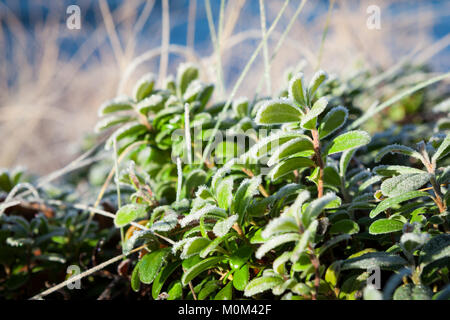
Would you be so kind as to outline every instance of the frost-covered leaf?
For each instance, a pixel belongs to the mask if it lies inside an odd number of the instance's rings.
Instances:
[[[231,204],[233,196],[233,177],[229,177],[225,179],[218,183],[216,195],[218,205],[225,210],[229,210],[228,209]]]
[[[267,163],[268,166],[271,166],[277,163],[281,160],[288,157],[292,156],[301,152],[310,151],[312,154],[314,149],[312,141],[306,137],[300,137],[291,140],[281,145],[273,154]]]
[[[240,97],[233,102],[232,106],[233,110],[235,113],[239,118],[242,118],[248,115],[249,113],[249,102],[247,98],[245,97]]]
[[[100,117],[104,115],[116,112],[121,111],[133,110],[133,102],[131,98],[127,96],[120,96],[105,102],[100,106],[98,113],[99,118]]]
[[[343,152],[340,158],[339,167],[339,173],[341,177],[345,177],[347,169],[351,159],[355,153],[356,151],[356,149],[352,149]]]
[[[366,270],[370,268],[379,267],[380,269],[391,270],[395,270],[407,264],[406,260],[397,255],[390,254],[383,252],[370,252],[357,257],[351,258],[346,260],[342,262],[341,270],[357,269],[361,269]]]
[[[238,215],[232,215],[224,220],[217,222],[213,228],[213,231],[216,236],[221,237],[227,234],[232,227],[237,221],[238,219]]]
[[[398,220],[390,219],[380,219],[375,221],[370,225],[369,229],[369,233],[374,235],[390,233],[400,231],[402,230],[404,223]]]
[[[329,193],[324,196],[313,201],[307,206],[302,215],[302,222],[305,227],[308,227],[311,222],[323,211],[325,207],[333,201],[337,199],[337,196],[333,193]]]
[[[117,212],[115,216],[114,221],[116,227],[121,227],[127,225],[138,217],[142,216],[146,213],[147,207],[146,205],[136,204],[129,204],[120,208]]]
[[[286,216],[280,216],[270,221],[264,230],[261,234],[263,238],[270,238],[271,236],[283,233],[298,232],[299,232],[299,226],[298,226],[294,217]]]
[[[311,159],[302,157],[297,157],[295,158],[290,158],[286,160],[285,160],[278,164],[270,171],[269,176],[270,180],[275,180],[287,174],[292,173],[293,170],[300,169],[306,167],[313,167],[316,165],[315,164]]]
[[[423,266],[433,262],[443,259],[450,258],[450,234],[440,234],[442,235],[437,235],[433,237],[430,241],[428,241],[422,249],[420,255],[419,263]]]
[[[300,235],[297,233],[288,233],[286,234],[279,235],[273,237],[264,243],[263,245],[259,247],[255,254],[256,258],[260,259],[268,252],[276,247],[277,247],[285,243],[296,241],[300,240]]]
[[[141,114],[146,115],[151,111],[155,113],[159,112],[164,106],[164,104],[165,100],[163,96],[159,94],[152,94],[151,96],[146,98],[139,102],[136,106],[136,108]]]
[[[246,286],[244,294],[246,297],[250,297],[257,294],[271,289],[278,285],[282,284],[283,283],[283,279],[279,276],[264,276],[262,277],[256,278],[250,281],[248,285]]]
[[[270,125],[287,123],[292,122],[300,122],[301,118],[303,114],[299,107],[295,106],[290,100],[284,99],[279,99],[277,100],[272,100],[267,102],[259,109],[255,120],[257,124],[264,125]]]
[[[105,148],[106,150],[110,150],[114,142],[114,140],[118,141],[122,139],[127,137],[134,136],[144,133],[147,131],[147,127],[146,127],[138,122],[137,121],[133,121],[133,122],[128,123],[116,130],[105,143]]]
[[[301,126],[306,129],[311,129],[309,130],[316,129],[316,127],[317,117],[325,110],[328,103],[327,99],[323,97],[322,97],[315,102],[310,110],[302,117],[301,122]]]
[[[370,217],[373,218],[377,216],[377,215],[385,210],[405,201],[420,197],[427,196],[429,196],[429,194],[425,192],[419,191],[412,191],[393,197],[391,197],[380,202],[375,209],[373,209],[370,213]]]
[[[299,105],[304,106],[306,105],[306,89],[304,85],[304,77],[303,73],[297,73],[296,75],[292,77],[289,83],[288,87],[288,91],[289,99],[294,101],[298,103]]]
[[[317,227],[319,224],[318,220],[313,220],[310,224],[300,237],[300,242],[299,240],[297,244],[292,251],[290,259],[292,263],[293,263],[297,262],[300,257],[305,251],[307,247],[310,242],[314,237],[316,233]]]
[[[308,94],[311,101],[316,91],[324,82],[324,81],[328,79],[328,76],[326,72],[322,70],[320,70],[316,72],[310,82],[308,88]]]
[[[402,174],[386,180],[381,184],[381,190],[384,195],[392,197],[403,194],[407,192],[416,190],[421,187],[429,181],[431,175],[427,173],[410,173],[406,174]]]
[[[409,147],[397,144],[392,144],[394,145],[389,145],[381,149],[375,158],[375,162],[379,162],[383,157],[389,153],[393,154],[394,153],[402,154],[422,160],[422,155],[421,157],[420,153]]]
[[[432,157],[432,161],[435,162],[440,159],[446,156],[450,151],[450,134],[447,134],[445,138],[442,142],[439,147],[436,151]]]
[[[180,256],[183,260],[187,259],[193,256],[198,254],[206,247],[210,244],[211,240],[208,239],[203,237],[192,237],[187,240],[184,245],[183,250]]]
[[[352,149],[355,149],[368,144],[371,140],[370,136],[367,132],[359,130],[350,131],[340,135],[333,139],[333,140],[328,147],[328,155],[341,152]]]
[[[339,106],[330,110],[325,116],[321,122],[319,126],[319,135],[320,139],[323,139],[330,135],[342,127],[346,121],[348,116],[348,111],[344,106]]]
[[[133,90],[133,95],[136,101],[140,101],[149,96],[153,90],[154,85],[156,81],[156,77],[152,72],[141,77],[137,82]]]
[[[208,217],[213,218],[217,220],[226,218],[228,216],[225,210],[222,209],[216,206],[209,204],[208,204],[196,211],[191,213],[186,216],[180,221],[180,225],[183,227],[194,221],[200,220],[200,218],[204,217]]]
[[[191,82],[198,78],[199,74],[199,70],[198,70],[197,66],[191,63],[184,63],[179,66],[177,73],[177,83],[178,95],[181,96],[185,93],[188,87]]]
[[[117,115],[112,115],[102,119],[98,122],[97,123],[95,127],[95,131],[98,133],[102,131],[112,127],[118,124],[121,124],[129,121],[133,118],[132,117],[128,115],[121,115],[123,116]]]
[[[390,176],[402,174],[414,174],[412,173],[421,174],[426,173],[425,171],[412,167],[397,165],[381,165],[373,168],[373,172],[378,175],[386,176]]]

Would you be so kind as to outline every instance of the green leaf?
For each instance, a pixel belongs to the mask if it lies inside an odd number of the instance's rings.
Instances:
[[[339,222],[334,223],[330,229],[330,234],[337,234],[341,233],[346,234],[353,234],[358,233],[360,229],[358,224],[352,220],[348,219],[344,219],[342,220],[337,221]]]
[[[152,296],[155,301],[158,297],[164,284],[172,273],[180,266],[181,262],[177,261],[174,262],[169,264],[161,269],[161,270],[156,277],[153,282],[152,289]]]
[[[279,276],[262,276],[264,277],[256,278],[250,281],[248,285],[246,286],[244,294],[246,297],[250,297],[260,293],[271,289],[278,285],[282,284],[283,283],[283,279]]]
[[[439,147],[436,151],[432,157],[432,162],[434,163],[438,160],[446,156],[450,151],[450,134],[447,134],[445,138],[442,142]]]
[[[278,163],[283,159],[297,154],[301,152],[308,151],[312,151],[309,153],[313,153],[314,148],[313,144],[309,138],[305,137],[300,137],[291,140],[288,142],[281,145],[273,154],[267,163],[268,166],[272,166],[276,163]]]
[[[263,244],[263,245],[259,247],[255,254],[256,258],[260,259],[268,252],[274,248],[283,244],[286,243],[300,240],[300,235],[297,233],[288,233],[276,236],[275,236],[270,239]]]
[[[204,300],[218,289],[220,288],[220,283],[219,281],[211,280],[206,283],[200,291],[198,295],[198,300]]]
[[[205,258],[209,253],[216,251],[220,244],[232,236],[232,234],[226,234],[226,235],[216,238],[206,247],[201,251],[199,255],[201,258]]]
[[[139,275],[141,282],[147,284],[151,284],[157,275],[162,266],[165,262],[166,257],[170,254],[170,249],[166,248],[162,249],[148,253],[142,259],[139,266]]]
[[[382,201],[377,205],[377,207],[370,212],[370,218],[373,218],[377,216],[377,215],[385,210],[405,201],[420,197],[427,196],[429,196],[429,194],[425,192],[419,191],[411,191],[395,197],[393,197],[389,198]]]
[[[381,149],[375,158],[375,162],[379,162],[383,157],[389,153],[396,153],[405,155],[416,158],[422,161],[423,159],[420,153],[409,147],[397,144],[393,144],[385,147]]]
[[[381,189],[382,193],[386,196],[390,196],[391,197],[403,194],[406,192],[413,191],[421,187],[429,181],[431,175],[427,173],[407,173],[409,174],[404,174],[388,179],[384,180],[381,185]]]
[[[146,205],[136,204],[129,204],[120,208],[117,212],[115,216],[114,221],[116,227],[122,227],[128,224],[137,218],[146,214],[147,207]]]
[[[133,291],[137,292],[140,290],[140,286],[139,269],[140,261],[139,261],[133,270],[131,277],[131,287]]]
[[[416,285],[410,283],[401,286],[395,290],[393,297],[393,300],[431,300],[432,294],[431,290],[427,287],[423,285]]]
[[[326,115],[321,122],[319,126],[319,135],[320,139],[323,139],[330,135],[342,127],[346,121],[348,116],[348,111],[344,106],[339,106],[330,110]]]
[[[130,97],[126,96],[120,96],[116,98],[105,102],[101,105],[98,112],[98,116],[100,117],[104,115],[116,112],[121,111],[133,110],[133,102]]]
[[[316,101],[312,107],[304,116],[301,121],[301,125],[303,128],[312,130],[317,128],[316,127],[317,117],[325,110],[328,103],[327,99],[323,97]]]
[[[248,264],[244,264],[241,268],[235,271],[233,275],[233,285],[236,289],[240,291],[244,291],[249,281],[250,274],[249,271],[249,266]]]
[[[348,150],[355,149],[368,144],[372,140],[367,132],[359,130],[354,131],[350,131],[340,135],[334,139],[328,147],[329,148],[327,154],[331,155],[332,154],[342,152]]]
[[[223,259],[223,257],[212,257],[202,260],[194,265],[184,272],[182,278],[182,282],[183,286],[187,285],[188,283],[202,272],[214,267],[220,263]]]
[[[245,245],[240,247],[234,252],[230,258],[229,262],[232,269],[234,270],[238,269],[244,265],[250,258],[253,253],[253,248],[247,245]]]
[[[226,286],[219,291],[215,297],[214,300],[232,300],[232,282],[229,282]]]
[[[198,78],[199,74],[199,70],[198,69],[194,64],[188,63],[184,63],[179,66],[177,73],[178,94],[181,98],[183,96],[191,82]]]
[[[303,83],[304,81],[304,77],[303,73],[297,73],[296,75],[292,77],[289,83],[288,90],[289,99],[294,101],[298,103],[299,105],[304,106],[306,105],[306,101],[305,96],[306,93],[305,88]]]
[[[136,84],[133,90],[133,95],[136,101],[140,101],[149,96],[153,90],[154,85],[156,81],[156,77],[153,73],[149,73],[140,78]]]
[[[224,179],[218,183],[216,194],[216,196],[219,207],[225,209],[223,210],[228,210],[233,198],[233,184],[234,182],[233,177],[229,177],[225,179]]]
[[[270,125],[287,123],[294,122],[300,122],[301,118],[303,114],[300,108],[296,106],[290,101],[286,99],[279,99],[277,100],[272,100],[267,102],[259,109],[255,120],[257,124],[262,125]]]
[[[379,267],[380,269],[391,270],[395,270],[402,267],[407,264],[406,260],[405,260],[399,256],[390,254],[383,252],[370,252],[357,257],[348,259],[343,262],[341,266],[341,270],[360,269],[366,270],[370,268]]]
[[[186,183],[185,181],[187,195],[189,196],[200,186],[204,184],[205,184],[207,177],[206,173],[202,170],[200,169],[196,169],[192,171],[191,171],[186,178]]]
[[[302,221],[303,225],[307,228],[312,221],[323,211],[325,207],[333,201],[339,198],[333,193],[329,193],[324,196],[313,201],[307,206],[302,215]]]
[[[372,223],[369,228],[369,233],[375,235],[379,234],[383,234],[395,232],[402,230],[404,224],[400,221],[392,219],[379,219]]]
[[[286,160],[285,160],[278,164],[270,171],[269,176],[270,180],[275,180],[281,177],[290,173],[294,170],[299,169],[306,167],[313,167],[316,165],[315,164],[311,159],[302,157],[297,157],[295,158],[290,158]]]
[[[172,283],[168,291],[168,300],[173,300],[181,298],[183,293],[182,287],[183,287],[181,282],[179,281],[174,281],[176,282]]]
[[[317,89],[322,85],[325,80],[327,80],[328,76],[325,71],[321,70],[320,70],[316,72],[310,82],[310,83],[308,87],[308,95],[310,99],[311,101]]]
[[[325,273],[325,281],[330,284],[333,288],[336,287],[339,278],[341,267],[341,261],[334,261],[327,269]]]

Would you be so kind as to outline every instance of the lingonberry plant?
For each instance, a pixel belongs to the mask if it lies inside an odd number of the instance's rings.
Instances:
[[[19,170],[0,172],[0,187],[3,195],[0,211],[0,256],[4,270],[0,276],[0,290],[9,298],[29,296],[41,282],[35,275],[55,281],[72,264],[89,266],[86,276],[98,270],[95,257],[100,253],[110,256],[118,243],[122,254],[111,261],[128,256],[120,265],[117,273],[105,270],[102,275],[116,283],[126,280],[126,287],[121,294],[141,298],[170,299],[448,299],[450,295],[449,275],[450,255],[449,213],[450,142],[447,99],[432,108],[440,119],[435,123],[397,125],[371,134],[358,128],[367,115],[357,106],[366,89],[367,73],[343,80],[319,70],[307,83],[302,72],[296,71],[287,74],[286,85],[276,97],[237,98],[230,102],[211,102],[215,85],[200,82],[200,71],[194,64],[182,64],[175,77],[168,77],[161,89],[156,88],[156,76],[148,73],[138,81],[131,96],[120,96],[101,105],[96,131],[107,136],[105,151],[93,149],[98,156],[113,152],[113,161],[102,158],[83,172],[67,178],[65,187],[48,186],[45,179],[34,187],[30,178]],[[86,179],[99,195],[96,201],[83,199],[73,192],[80,179]],[[101,288],[95,282],[88,285],[103,298],[111,295],[111,287]],[[106,187],[115,174],[115,188]],[[94,202],[93,206],[80,205],[80,201]],[[113,219],[114,226],[98,218]]]
[[[108,115],[97,125],[100,129],[122,124],[111,136],[106,146],[119,142],[118,154],[139,142],[129,157],[128,169],[120,174],[120,187],[134,189],[128,203],[119,208],[115,216],[115,225],[121,228],[131,224],[123,239],[123,250],[127,252],[144,244],[131,275],[131,287],[135,292],[149,286],[153,299],[238,299],[242,298],[321,299],[390,299],[445,298],[449,297],[448,272],[450,249],[448,193],[450,138],[447,129],[435,132],[427,141],[418,141],[415,148],[398,144],[385,145],[380,135],[373,138],[363,130],[348,130],[349,112],[345,106],[337,105],[343,98],[333,96],[324,71],[316,72],[307,86],[302,73],[291,74],[287,90],[274,99],[236,99],[225,117],[220,112],[223,102],[206,108],[214,87],[197,81],[199,71],[192,65],[182,65],[175,81],[169,80],[163,90],[155,90],[153,76],[146,76],[136,85],[133,98],[118,98],[103,105],[100,115]],[[370,285],[370,278],[377,269],[383,285],[384,291]],[[205,156],[200,156],[211,136],[215,137],[213,151]],[[388,155],[394,164],[375,165]],[[410,157],[409,165],[405,165],[405,158],[394,158],[392,154]],[[182,139],[175,139],[173,133],[180,129]]]

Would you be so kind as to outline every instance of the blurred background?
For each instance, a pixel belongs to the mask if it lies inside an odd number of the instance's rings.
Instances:
[[[97,110],[101,103],[121,93],[130,94],[134,82],[144,73],[153,72],[160,75],[175,73],[179,62],[194,61],[202,67],[204,80],[216,82],[215,65],[217,61],[208,23],[206,0],[0,0],[0,168],[21,165],[36,173],[45,174],[64,166],[78,155],[97,120]],[[394,68],[406,60],[414,64],[427,64],[430,75],[448,72],[450,68],[450,1],[349,1],[310,0],[297,12],[301,0],[292,0],[268,41],[268,55],[276,54],[270,67],[271,87],[262,86],[262,93],[277,93],[284,84],[285,68],[303,63],[308,78],[313,70],[319,66],[328,72],[343,76],[363,70],[377,73]],[[221,29],[218,35],[226,98],[262,37],[261,1],[253,0],[210,1],[214,30]],[[237,94],[253,96],[264,75],[264,55],[261,51]],[[270,27],[285,2],[284,0],[264,0],[266,30]],[[73,14],[66,11],[71,4],[80,8],[80,29],[69,29],[66,22]],[[367,9],[375,4],[379,9],[380,28],[369,28],[368,20],[374,12]],[[160,53],[169,51],[168,62]],[[285,36],[282,46],[277,50],[277,43]],[[221,16],[221,3],[225,4]]]

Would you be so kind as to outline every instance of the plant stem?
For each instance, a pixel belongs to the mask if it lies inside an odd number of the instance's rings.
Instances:
[[[318,197],[320,199],[323,195],[323,188],[324,168],[324,164],[321,156],[320,147],[320,141],[319,137],[318,130],[314,129],[315,130],[311,130],[311,132],[313,139],[313,144],[315,155],[315,160],[316,164],[319,168],[319,176],[317,185]]]

